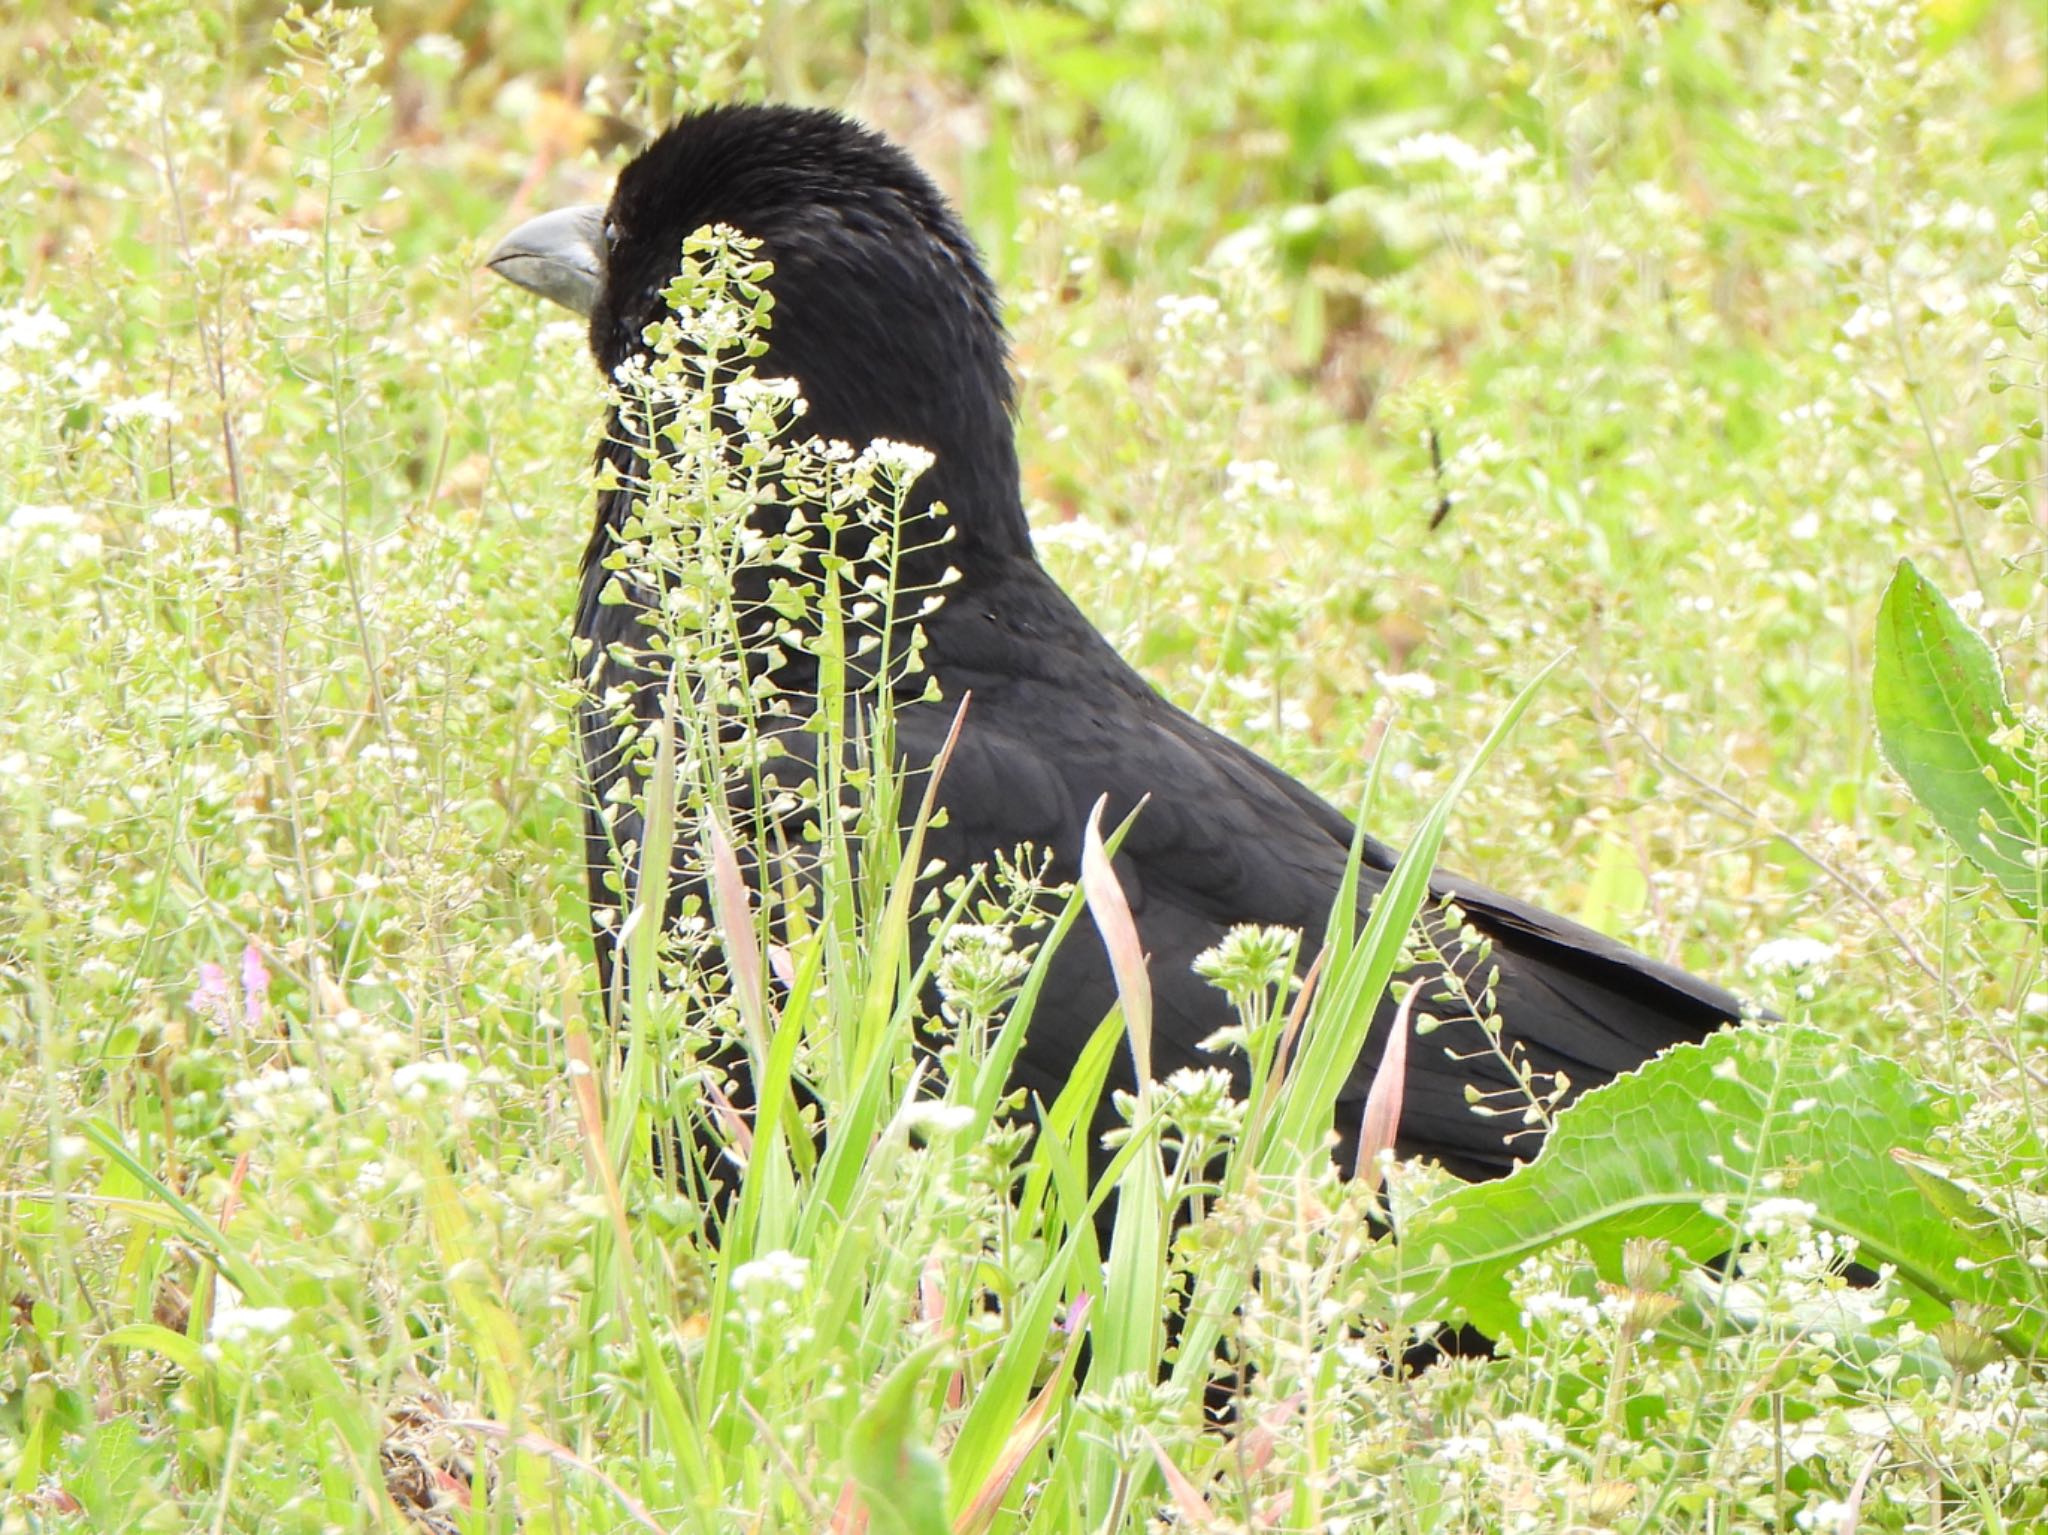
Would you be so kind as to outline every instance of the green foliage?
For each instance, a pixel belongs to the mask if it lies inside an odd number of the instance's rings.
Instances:
[[[1963,1305],[2028,1357],[2041,1353],[2043,1315],[2023,1258],[1980,1213],[1960,1220],[1955,1205],[1932,1199],[1903,1156],[1922,1158],[1949,1111],[1902,1065],[1856,1052],[1816,1029],[1753,1026],[1676,1048],[1637,1071],[1595,1090],[1562,1116],[1539,1157],[1510,1177],[1491,1184],[1437,1189],[1398,1209],[1399,1241],[1379,1258],[1386,1282],[1410,1294],[1413,1317],[1469,1320],[1494,1336],[1514,1337],[1525,1329],[1510,1283],[1522,1262],[1566,1240],[1579,1243],[1607,1282],[1622,1283],[1625,1244],[1652,1238],[1701,1264],[1737,1250],[1786,1215],[1849,1239],[1863,1263],[1892,1270],[1917,1293],[1916,1316],[1932,1327]]]
[[[1992,650],[1909,561],[1901,561],[1879,609],[1872,703],[1885,753],[1919,801],[1967,857],[1990,875],[2023,913],[2040,913],[2044,880],[2048,880],[2048,837],[2044,837],[2044,792],[2048,792],[2038,734],[2024,727],[2007,700]]]
[[[2025,3],[1458,1],[1447,6],[660,3],[248,10],[142,1],[0,13],[0,1129],[0,1520],[9,1528],[346,1530],[460,1528],[1138,1530],[1159,1521],[1262,1529],[2017,1530],[2048,1520],[2048,1389],[1998,1342],[2037,1337],[2048,1252],[2048,985],[2032,883],[1943,879],[1983,822],[1881,769],[1947,678],[1978,724],[1905,736],[1910,761],[2037,763],[2048,221],[2038,169],[2048,61]],[[1006,1087],[1054,943],[1100,941],[1032,854],[922,900],[884,724],[848,732],[831,699],[863,686],[845,591],[787,593],[829,681],[807,708],[857,820],[818,827],[815,895],[709,899],[722,854],[753,856],[760,826],[706,815],[771,756],[717,756],[681,692],[642,746],[644,824],[618,822],[620,879],[678,847],[707,921],[674,943],[644,921],[622,1059],[589,975],[567,614],[593,490],[582,470],[606,400],[577,323],[540,312],[477,268],[515,209],[599,196],[633,131],[681,105],[757,93],[844,105],[901,134],[961,197],[1009,297],[1033,527],[1055,573],[1165,692],[1394,835],[1444,827],[1446,861],[1719,979],[1750,984],[1796,1023],[1681,1054],[1559,1116],[1555,1154],[1496,1189],[1444,1190],[1399,1169],[1394,1249],[1377,1193],[1310,1158],[1329,1084],[1279,1066],[1310,934],[1235,934],[1203,966],[1232,997],[1257,1089],[1240,1104],[1214,1069],[1155,1083],[1093,1178],[1089,1126],[1127,1025],[1108,1017],[1052,1103],[1020,1105]],[[759,396],[760,476],[705,492],[703,414],[665,420],[679,476],[614,561],[685,589],[699,627],[652,633],[739,711],[771,709],[724,666],[730,525],[780,474],[813,475]],[[652,1174],[648,1137],[705,1105],[720,1042],[741,1045],[766,1091],[727,1226]],[[1421,1304],[1378,1274],[1441,1248],[1459,1292],[1508,1331],[1501,1358],[1390,1371]],[[1386,922],[1312,999],[1318,1071],[1340,1067],[1375,989]],[[1156,1218],[1105,1255],[1094,1217],[1140,1167]],[[1484,774],[1474,760],[1541,663],[1569,651]],[[1196,1317],[1163,1379],[1140,1346],[1179,1304]],[[886,527],[896,466],[872,457],[852,499]],[[940,1017],[899,956],[929,928]],[[1236,1426],[1202,1427],[1203,1388],[1230,1371]],[[684,285],[759,280],[706,246]],[[675,365],[643,386],[693,399],[747,364],[717,380]],[[1996,832],[2025,833],[2026,793],[1984,802]],[[1839,1269],[1884,1256],[1900,1275],[1862,1292]],[[1728,1196],[1718,1217],[1679,1197],[1688,1171]],[[1679,1247],[1645,1244],[1632,1188]],[[1690,1257],[1747,1238],[1725,1276]]]

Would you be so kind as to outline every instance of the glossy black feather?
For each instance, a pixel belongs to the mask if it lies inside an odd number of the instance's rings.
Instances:
[[[1005,346],[995,294],[956,215],[902,151],[834,114],[779,108],[724,108],[683,120],[624,170],[608,213],[616,238],[590,337],[598,362],[609,370],[639,346],[687,233],[722,222],[762,240],[776,303],[763,374],[796,376],[811,407],[805,429],[856,443],[884,436],[931,448],[937,464],[919,484],[913,512],[943,500],[956,536],[912,561],[906,584],[926,587],[950,564],[960,577],[927,625],[927,660],[948,701],[904,707],[898,729],[906,761],[928,763],[944,738],[957,698],[974,699],[941,795],[949,815],[931,850],[959,871],[1026,841],[1053,852],[1056,876],[1075,877],[1085,815],[1106,794],[1112,823],[1146,801],[1117,861],[1153,968],[1156,1070],[1217,1062],[1198,1043],[1233,1018],[1224,997],[1190,971],[1192,959],[1240,922],[1301,928],[1314,948],[1342,879],[1353,827],[1342,813],[1276,768],[1176,709],[1124,663],[1035,560],[1020,499]],[[1737,998],[1578,925],[1446,874],[1434,881],[1492,941],[1507,1032],[1538,1072],[1565,1071],[1579,1091],[1739,1016]],[[1412,1049],[1400,1144],[1471,1178],[1499,1175],[1536,1147],[1514,1121],[1475,1116],[1465,1100],[1468,1082],[1490,1092],[1509,1082],[1470,1018],[1451,1022]],[[1062,948],[1017,1069],[1021,1083],[1049,1099],[1114,997],[1102,946],[1083,931]],[[641,713],[652,706],[648,674],[605,654],[605,646],[634,640],[634,608],[599,605],[596,563],[627,505],[617,492],[599,508],[575,630],[598,644],[598,682],[639,688]],[[613,727],[594,709],[584,718],[585,756],[598,799],[619,772]],[[1339,1132],[1352,1141],[1392,1007],[1341,1092]],[[1394,850],[1367,841],[1361,907],[1384,885]],[[592,899],[605,906],[606,833],[591,820]]]

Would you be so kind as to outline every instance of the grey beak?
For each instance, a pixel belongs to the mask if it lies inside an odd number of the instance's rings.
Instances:
[[[604,206],[591,204],[566,208],[538,216],[517,227],[500,242],[487,259],[487,265],[499,275],[517,285],[587,317],[595,306],[604,280]]]

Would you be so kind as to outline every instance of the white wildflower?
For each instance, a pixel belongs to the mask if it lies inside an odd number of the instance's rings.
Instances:
[[[1237,507],[1255,502],[1276,501],[1292,498],[1296,493],[1295,483],[1285,476],[1274,462],[1268,459],[1241,460],[1233,459],[1224,465],[1225,483],[1223,499],[1227,506]]]
[[[954,1134],[966,1128],[974,1122],[976,1115],[973,1107],[963,1104],[949,1104],[937,1101],[921,1101],[911,1105],[903,1112],[904,1125],[914,1130],[922,1130],[935,1134]]]
[[[98,558],[103,546],[100,534],[87,528],[83,517],[68,505],[28,503],[17,506],[0,527],[0,558],[8,558],[35,543],[44,544],[57,567],[66,568]]]
[[[1372,153],[1371,159],[1393,171],[1436,170],[1463,180],[1475,190],[1489,192],[1503,188],[1522,167],[1534,159],[1533,149],[1519,140],[1497,150],[1481,150],[1456,135],[1439,132],[1428,132],[1403,138],[1391,147]]]
[[[265,1128],[290,1131],[303,1127],[328,1106],[328,1098],[308,1067],[292,1066],[228,1084],[225,1090],[230,1119],[238,1130]]]
[[[734,1272],[732,1281],[735,1288],[743,1292],[767,1285],[800,1291],[807,1281],[809,1261],[782,1249],[777,1249],[740,1265]]]
[[[228,524],[207,507],[184,505],[165,505],[150,511],[147,521],[151,528],[181,539],[221,536],[228,531]]]
[[[412,45],[422,57],[440,63],[459,65],[466,61],[466,50],[459,40],[445,33],[429,32],[421,35],[415,39]]]
[[[104,419],[109,426],[120,426],[138,422],[174,425],[181,419],[182,411],[163,391],[151,391],[144,394],[111,400],[103,406]]]
[[[1767,1237],[1806,1232],[1810,1228],[1817,1209],[1811,1202],[1795,1198],[1779,1196],[1758,1200],[1748,1208],[1744,1221],[1745,1234],[1755,1237]]]
[[[287,1307],[247,1307],[236,1301],[215,1311],[209,1327],[209,1338],[221,1342],[236,1342],[283,1335],[293,1321],[295,1313]]]
[[[909,485],[933,466],[936,456],[928,449],[918,445],[879,437],[868,444],[861,452],[856,462],[856,475],[882,470],[891,484],[900,487]]]
[[[1746,965],[1752,973],[1760,975],[1790,975],[1817,969],[1831,962],[1837,953],[1836,946],[1817,939],[1797,936],[1764,941],[1752,951]]]
[[[1206,294],[1178,295],[1162,295],[1157,301],[1159,321],[1155,334],[1159,341],[1169,341],[1190,328],[1215,320],[1221,315],[1221,305],[1215,297]]]
[[[1416,672],[1391,673],[1375,672],[1375,680],[1383,692],[1392,697],[1425,701],[1436,697],[1439,691],[1437,681],[1428,674]]]
[[[437,1095],[459,1097],[470,1084],[471,1070],[461,1062],[445,1059],[430,1059],[410,1063],[399,1068],[392,1076],[393,1088],[399,1098],[407,1103],[420,1104]]]
[[[69,325],[45,307],[0,306],[0,354],[12,351],[34,352],[51,350],[70,337]]]

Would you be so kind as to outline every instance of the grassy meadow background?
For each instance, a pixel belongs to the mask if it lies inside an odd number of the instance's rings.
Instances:
[[[1905,556],[1998,651],[2015,707],[2039,721],[2048,416],[2048,37],[2032,0],[1193,4],[390,3],[320,12],[165,2],[74,9],[26,0],[0,18],[0,1528],[68,1530],[1351,1530],[2023,1530],[2048,1519],[2048,1392],[2032,1366],[1928,1340],[1879,1301],[1854,1360],[1812,1318],[1831,1250],[1796,1218],[1757,1235],[1752,1326],[1660,1350],[1563,1249],[1517,1279],[1530,1332],[1503,1356],[1397,1379],[1361,1318],[1362,1208],[1276,1194],[1239,1345],[1258,1368],[1231,1434],[1141,1375],[1074,1384],[1054,1338],[1012,1423],[967,1422],[979,1380],[1046,1252],[1007,1244],[1001,1171],[942,1134],[878,1164],[874,1228],[759,1256],[722,1291],[699,1218],[643,1165],[594,1155],[589,1086],[617,1087],[591,974],[578,848],[567,628],[603,394],[576,323],[483,272],[480,257],[520,215],[603,195],[633,133],[692,105],[757,96],[839,106],[901,138],[961,203],[1009,302],[1029,506],[1044,557],[1106,632],[1171,697],[1348,806],[1382,759],[1375,831],[1402,842],[1527,680],[1569,655],[1458,806],[1444,860],[1725,983],[1961,1096],[1948,1155],[2019,1202],[2048,1197],[2041,1092],[2048,1010],[2041,935],[1940,833],[1883,762],[1870,705],[1875,613]],[[717,1328],[744,1391],[712,1402],[689,1385]]]

